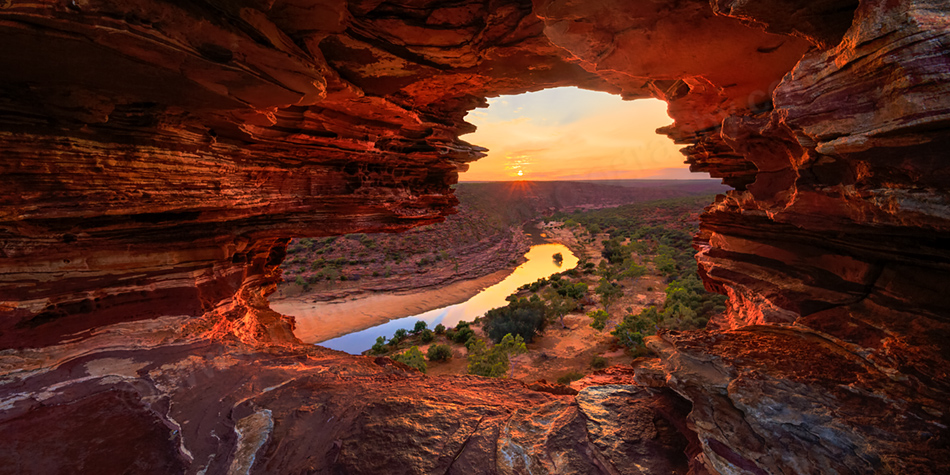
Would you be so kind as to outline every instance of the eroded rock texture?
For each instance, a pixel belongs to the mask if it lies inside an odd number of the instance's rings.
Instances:
[[[941,0],[843,1],[415,1],[273,0],[267,1],[43,0],[0,3],[0,173],[0,305],[2,470],[18,473],[68,472],[491,473],[945,473],[949,471],[950,221],[948,149],[950,20]],[[288,237],[403,230],[441,219],[457,203],[450,192],[459,171],[485,151],[457,138],[471,129],[463,115],[490,96],[570,84],[622,95],[665,99],[675,123],[660,131],[683,145],[688,164],[736,188],[707,209],[696,245],[704,281],[730,297],[729,310],[708,333],[662,334],[650,343],[661,358],[637,367],[638,388],[621,373],[597,379],[575,396],[533,392],[517,383],[427,378],[391,364],[299,346],[292,335],[293,321],[266,308]]]

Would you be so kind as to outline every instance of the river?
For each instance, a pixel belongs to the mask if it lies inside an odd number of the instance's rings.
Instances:
[[[430,329],[441,323],[448,328],[455,326],[459,321],[471,321],[493,308],[507,305],[506,297],[516,291],[518,287],[549,276],[555,273],[571,269],[577,265],[578,260],[565,245],[553,243],[533,245],[525,255],[527,261],[519,266],[507,277],[502,281],[485,289],[465,302],[433,310],[420,314],[392,320],[387,323],[319,343],[319,345],[353,354],[359,354],[371,348],[379,336],[390,338],[400,327],[411,331],[418,320],[426,321]],[[564,257],[561,263],[554,262],[553,256],[558,253]]]

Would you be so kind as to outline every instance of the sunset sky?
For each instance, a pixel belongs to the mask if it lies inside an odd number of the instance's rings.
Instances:
[[[488,156],[472,163],[469,171],[460,175],[460,181],[629,179],[634,178],[665,179],[709,179],[708,173],[689,173],[679,146],[665,136],[657,135],[654,129],[673,123],[666,113],[666,103],[655,99],[624,101],[618,96],[572,88],[556,88],[533,93],[489,99],[490,108],[471,111],[465,119],[478,127],[477,132],[461,137],[466,141],[489,149]]]

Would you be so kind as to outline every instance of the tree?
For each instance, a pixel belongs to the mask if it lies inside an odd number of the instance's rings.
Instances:
[[[434,338],[434,335],[432,331],[428,329],[423,329],[420,334],[420,339],[423,343],[427,343],[431,342]]]
[[[555,293],[549,300],[550,310],[552,314],[558,318],[562,328],[567,328],[563,319],[567,313],[575,309],[577,305],[574,299],[567,297],[563,297]]]
[[[455,342],[462,344],[466,343],[469,339],[474,337],[475,333],[470,327],[470,322],[460,321],[456,326],[454,332],[450,338]]]
[[[604,249],[602,252],[602,256],[608,260],[612,264],[617,264],[623,262],[630,254],[630,248],[626,247],[621,244],[622,238],[618,237],[614,237],[604,242]]]
[[[624,262],[625,269],[618,275],[618,278],[637,278],[641,277],[647,273],[647,269],[644,267],[637,264],[631,260]]]
[[[534,336],[544,325],[547,308],[541,300],[536,295],[529,299],[518,299],[511,302],[506,306],[490,310],[486,314],[487,322],[484,326],[485,331],[494,342],[500,342],[506,334],[518,335],[527,341],[532,341]]]
[[[376,339],[376,343],[372,346],[371,351],[372,354],[379,355],[384,353],[387,351],[386,338],[382,336],[380,336]]]
[[[560,286],[557,290],[558,294],[568,297],[575,300],[580,300],[585,296],[588,290],[588,285],[582,282],[580,283],[568,284]]]
[[[524,340],[519,336],[514,336],[507,334],[502,339],[500,343],[490,347],[482,340],[476,339],[469,349],[467,369],[469,374],[499,378],[507,375],[510,364],[509,360],[510,356],[527,352]]]
[[[399,329],[394,332],[394,335],[391,340],[394,343],[398,343],[405,339],[408,333],[409,332],[405,329]]]
[[[429,361],[445,361],[451,358],[452,354],[451,349],[447,345],[441,344],[436,344],[431,346],[430,346],[427,352],[427,357]]]
[[[616,336],[621,344],[631,349],[635,349],[643,345],[645,337],[653,333],[648,331],[660,317],[655,307],[651,306],[637,314],[627,314],[622,321],[610,334]]]
[[[601,331],[605,328],[609,315],[606,311],[598,309],[590,312],[589,311],[587,315],[594,320],[590,324],[591,327]]]
[[[609,306],[618,299],[624,295],[623,291],[618,284],[610,282],[606,279],[601,279],[600,284],[594,291],[601,296],[601,302],[603,305],[605,311],[609,311]]]
[[[555,263],[559,265],[563,262],[563,255],[559,252],[560,253],[555,253],[552,257]]]
[[[427,367],[424,356],[417,346],[412,346],[408,351],[394,356],[392,360],[405,364],[418,370],[423,373],[426,373]]]
[[[415,325],[412,333],[418,333],[426,329],[427,327],[427,323],[422,320],[418,320]]]
[[[658,271],[664,274],[668,278],[673,278],[677,273],[677,263],[674,258],[663,250],[661,249],[667,246],[660,246],[661,250],[659,252],[662,253],[654,257],[653,261]]]
[[[440,323],[441,324],[436,325],[435,329],[434,330],[436,334],[444,334],[446,329],[444,325]]]
[[[604,279],[611,281],[616,279],[619,273],[618,267],[612,265],[608,265],[606,260],[602,260],[598,267],[597,274],[601,276]]]

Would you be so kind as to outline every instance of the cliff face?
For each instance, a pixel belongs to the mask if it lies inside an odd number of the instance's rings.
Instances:
[[[694,473],[941,473],[950,470],[947,361],[950,357],[950,169],[945,163],[950,115],[950,23],[944,1],[621,2],[525,1],[64,1],[44,1],[0,5],[0,143],[2,182],[0,269],[0,433],[5,434],[3,465],[15,472],[40,472],[52,466],[111,471],[426,472],[430,471],[662,473],[690,468]],[[705,283],[730,297],[729,311],[709,332],[659,335],[649,343],[661,357],[636,375],[643,385],[663,387],[595,386],[575,397],[538,395],[515,383],[487,383],[477,379],[429,380],[392,365],[296,345],[292,321],[266,308],[288,237],[399,230],[440,220],[457,204],[450,189],[460,171],[485,151],[457,138],[472,129],[462,117],[490,96],[571,84],[624,96],[664,98],[675,124],[660,130],[682,145],[692,170],[709,172],[736,189],[707,208],[696,246]]]

